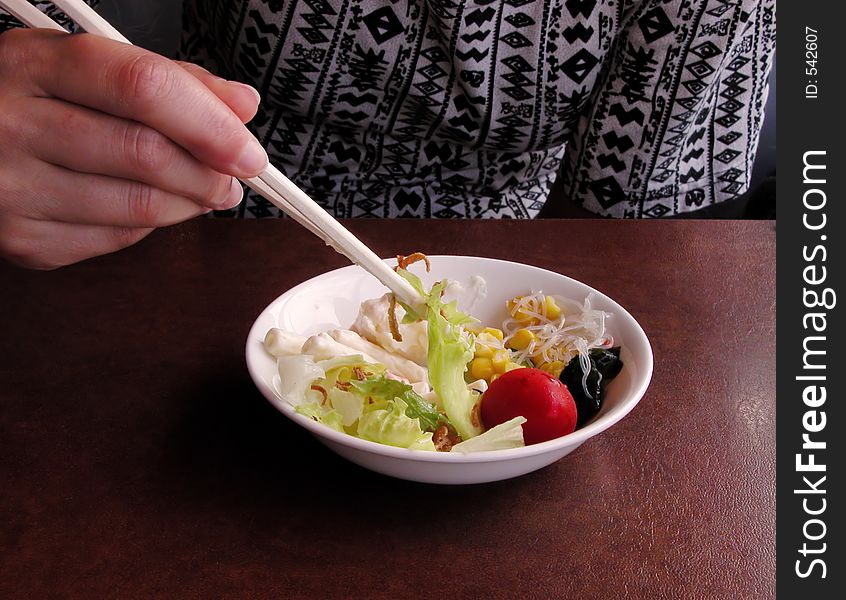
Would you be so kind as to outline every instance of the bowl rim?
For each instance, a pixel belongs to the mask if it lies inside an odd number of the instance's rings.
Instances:
[[[653,372],[654,358],[651,344],[641,325],[625,308],[612,298],[585,283],[558,272],[524,263],[493,258],[464,255],[439,254],[426,256],[433,261],[442,258],[479,260],[509,265],[565,279],[586,288],[613,306],[614,315],[630,320],[636,334],[645,344],[645,365],[638,364],[639,380],[633,393],[612,412],[600,416],[574,432],[548,441],[517,448],[467,453],[459,452],[435,452],[396,447],[359,438],[349,434],[340,432],[300,414],[261,379],[254,361],[250,358],[255,349],[255,341],[264,339],[266,331],[257,331],[266,314],[284,297],[295,295],[322,279],[339,275],[343,271],[359,271],[362,276],[369,276],[360,266],[349,265],[321,273],[304,281],[285,291],[267,304],[250,327],[245,346],[245,357],[249,373],[254,384],[266,399],[284,415],[319,438],[357,450],[405,460],[439,463],[479,463],[523,459],[579,445],[588,439],[611,427],[623,418],[639,403],[650,384]],[[390,266],[396,266],[396,258],[382,259]]]

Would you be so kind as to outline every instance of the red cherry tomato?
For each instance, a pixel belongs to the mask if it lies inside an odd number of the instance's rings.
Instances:
[[[574,432],[577,420],[577,411],[575,401],[565,385],[553,376],[541,370],[529,368],[520,368],[506,373],[497,378],[483,395],[480,409],[483,425],[488,429],[518,416],[523,416],[528,420],[522,425],[525,443],[529,445],[546,441]]]

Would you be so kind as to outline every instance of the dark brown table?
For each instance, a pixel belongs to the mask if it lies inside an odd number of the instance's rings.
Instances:
[[[249,325],[265,305],[293,284],[346,262],[290,221],[249,222],[201,221],[157,232],[133,249],[53,272],[31,272],[0,266],[0,515],[0,598],[153,598],[637,598],[772,598],[775,593],[775,226],[773,222],[642,222],[596,221],[481,222],[357,221],[349,226],[381,255],[412,252],[473,254],[519,260],[571,275],[615,297],[639,320],[653,343],[656,371],[642,403],[623,421],[547,469],[509,481],[468,487],[443,487],[405,482],[370,473],[335,456],[273,409],[251,385],[242,354]]]

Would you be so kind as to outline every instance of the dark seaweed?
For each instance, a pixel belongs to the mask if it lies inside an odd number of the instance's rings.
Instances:
[[[607,385],[619,374],[623,367],[623,363],[620,357],[620,346],[608,349],[592,349],[589,353],[591,369],[586,382],[586,389],[582,386],[583,372],[578,356],[572,359],[561,373],[559,378],[567,387],[575,401],[577,409],[577,427],[580,427],[600,410],[604,398]]]

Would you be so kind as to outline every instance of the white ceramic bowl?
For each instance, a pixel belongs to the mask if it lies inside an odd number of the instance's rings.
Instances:
[[[497,327],[505,317],[505,300],[537,290],[582,301],[591,291],[595,294],[593,306],[614,314],[606,326],[621,349],[624,368],[609,386],[602,411],[583,427],[568,435],[542,443],[521,448],[475,453],[441,453],[403,449],[371,442],[338,432],[296,413],[275,391],[272,378],[277,375],[275,361],[263,349],[264,334],[273,326],[305,335],[351,325],[362,301],[380,296],[386,291],[376,279],[357,266],[350,266],[323,274],[294,287],[272,302],[259,316],[250,330],[246,347],[246,360],[252,378],[263,395],[288,418],[312,432],[318,440],[343,457],[373,471],[408,480],[445,484],[472,484],[507,479],[539,469],[567,455],[587,440],[613,425],[633,409],[645,392],[652,374],[653,360],[650,344],[640,325],[624,308],[603,294],[578,281],[550,271],[522,264],[485,258],[461,256],[432,256],[432,273],[423,273],[422,264],[412,267],[428,287],[443,277],[468,284],[472,276],[479,275],[487,281],[487,296],[473,307],[472,314],[486,324]]]

